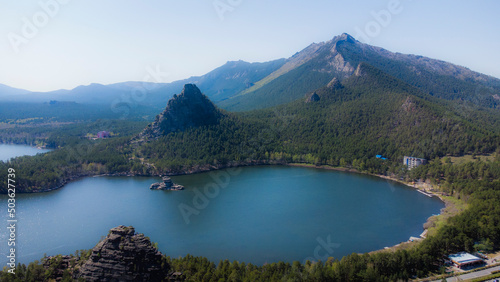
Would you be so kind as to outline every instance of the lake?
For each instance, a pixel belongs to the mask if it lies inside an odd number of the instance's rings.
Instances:
[[[38,149],[38,148],[26,145],[8,144],[0,144],[0,161],[7,161],[15,157],[27,155],[31,156],[35,155],[39,153],[45,153],[51,150],[47,149]]]
[[[430,198],[408,187],[398,183],[370,176],[310,168],[278,166],[259,166],[172,177],[173,181],[186,187],[184,191],[154,191],[149,189],[150,184],[161,179],[145,177],[92,177],[73,182],[58,190],[39,194],[17,194],[17,262],[27,263],[39,259],[45,255],[70,254],[79,249],[91,249],[112,228],[119,225],[134,226],[139,233],[143,233],[157,243],[161,252],[172,257],[191,255],[204,256],[216,263],[221,259],[235,260],[259,264],[283,261],[287,262],[324,259],[329,256],[338,258],[354,252],[360,253],[372,251],[397,244],[421,233],[423,224],[429,216],[439,213],[444,204],[438,198]],[[0,220],[6,227],[7,221],[6,195],[0,195]],[[1,249],[0,262],[5,266],[7,231],[0,234]]]

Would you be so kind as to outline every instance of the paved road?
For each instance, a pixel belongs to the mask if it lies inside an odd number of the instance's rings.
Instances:
[[[490,268],[479,271],[461,275],[454,277],[447,278],[446,282],[447,281],[452,282],[456,281],[460,281],[464,280],[477,278],[485,276],[490,275],[492,271],[498,271],[500,270],[500,266],[496,266],[491,268]],[[437,280],[434,282],[438,282],[442,280]],[[458,280],[457,278],[458,276]]]

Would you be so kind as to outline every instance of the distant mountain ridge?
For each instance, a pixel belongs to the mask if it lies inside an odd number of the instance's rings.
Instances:
[[[454,100],[484,107],[495,108],[500,107],[500,79],[479,73],[466,68],[442,61],[421,56],[396,53],[384,49],[359,42],[351,36],[345,33],[326,42],[314,43],[289,58],[260,63],[252,63],[241,61],[230,61],[206,74],[168,83],[136,82],[126,82],[107,85],[97,84],[77,87],[71,90],[60,90],[42,93],[36,93],[0,85],[0,99],[5,101],[44,102],[51,100],[70,101],[89,104],[114,104],[121,103],[128,107],[149,107],[152,114],[160,109],[184,84],[193,83],[205,91],[203,93],[222,108],[233,111],[243,111],[280,105],[300,98],[314,90],[324,86],[334,78],[342,81],[352,75],[361,61],[369,64],[392,76],[420,89],[424,94],[448,100]],[[144,94],[141,99],[132,99],[138,89]]]
[[[123,102],[152,107],[154,112],[164,105],[184,84],[195,83],[205,89],[204,93],[214,101],[222,101],[242,91],[267,76],[285,63],[285,58],[262,63],[251,63],[243,61],[230,61],[206,74],[168,83],[162,83],[131,81],[106,85],[95,83],[79,86],[69,90],[59,90],[47,92],[33,92],[14,88],[0,84],[0,98],[4,102],[28,102],[43,103],[51,100],[66,101],[88,104],[107,104]]]
[[[0,98],[6,97],[12,95],[20,95],[30,93],[30,91],[16,88],[12,87],[2,84],[0,84]]]

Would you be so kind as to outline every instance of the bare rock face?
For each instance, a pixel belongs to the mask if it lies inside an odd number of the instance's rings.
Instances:
[[[315,102],[320,101],[320,96],[315,92],[309,95],[308,96],[305,102],[307,103],[311,102]]]
[[[338,89],[343,87],[339,80],[335,77],[327,84],[327,86],[328,88],[333,89]]]
[[[139,135],[139,138],[145,140],[158,138],[171,132],[182,131],[188,128],[216,124],[218,121],[221,115],[219,111],[215,106],[206,96],[202,94],[199,88],[193,84],[186,84],[180,95],[175,95],[169,101],[166,108],[161,114],[157,115],[154,122],[146,127],[143,132]]]
[[[413,99],[412,98],[408,96],[404,102],[403,102],[401,107],[404,112],[409,113],[413,113],[417,111],[417,106]]]
[[[42,264],[44,268],[48,271],[52,271],[52,278],[56,281],[62,281],[66,271],[70,273],[75,269],[75,266],[79,259],[68,255],[63,256],[61,255],[56,256],[52,256],[42,260]]]
[[[165,264],[162,259],[162,255],[143,234],[136,234],[133,227],[125,227],[123,225],[112,229],[105,239],[99,243],[92,249],[92,253],[87,261],[74,274],[74,278],[78,279],[82,278],[86,281],[163,281],[168,275],[169,266]]]
[[[359,77],[367,75],[366,74],[365,65],[364,67],[363,63],[359,63],[354,73],[354,75]]]

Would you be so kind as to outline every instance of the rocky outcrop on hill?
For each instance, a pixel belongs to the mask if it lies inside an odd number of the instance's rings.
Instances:
[[[152,245],[149,239],[142,234],[136,234],[133,227],[120,226],[110,230],[106,238],[94,247],[90,256],[74,274],[75,279],[83,278],[86,281],[162,281],[168,274],[169,266],[164,262],[162,254]]]
[[[366,75],[365,65],[363,63],[359,63],[354,73],[354,75],[359,77],[362,76]]]
[[[149,125],[144,130],[139,136],[139,140],[145,140],[156,139],[161,136],[166,135],[171,132],[182,131],[188,128],[210,125],[217,123],[221,115],[220,111],[215,106],[200,90],[195,84],[186,84],[180,95],[175,95],[169,101],[166,108],[161,114],[157,115],[153,123]]]
[[[311,102],[315,102],[320,101],[320,96],[315,92],[313,93],[308,95],[308,97],[307,97],[305,102],[307,103]]]
[[[42,259],[42,263],[43,267],[47,272],[51,273],[51,278],[57,281],[62,281],[65,276],[70,277],[72,272],[79,261],[79,259],[69,255],[61,256],[63,255],[53,256],[47,257]]]
[[[333,89],[339,89],[343,87],[339,80],[338,80],[335,76],[327,85],[328,88]]]

